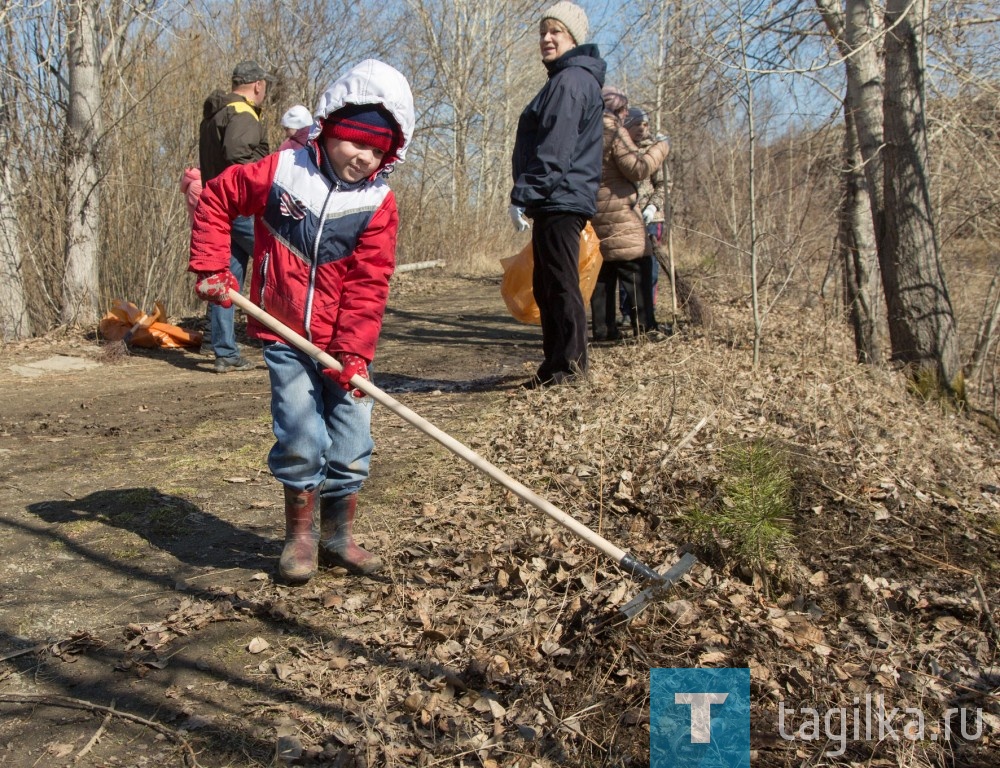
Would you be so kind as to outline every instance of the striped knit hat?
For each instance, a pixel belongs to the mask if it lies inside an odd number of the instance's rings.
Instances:
[[[330,115],[324,122],[322,136],[371,145],[385,153],[385,160],[394,156],[400,145],[400,128],[387,110],[378,105],[370,104],[349,104]]]

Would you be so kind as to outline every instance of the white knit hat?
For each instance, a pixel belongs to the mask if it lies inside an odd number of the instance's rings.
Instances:
[[[542,19],[550,18],[562,22],[578,46],[586,42],[589,24],[585,11],[576,4],[564,0],[555,4],[542,13]]]
[[[297,130],[313,124],[313,118],[308,108],[302,105],[295,105],[285,112],[281,119],[281,124],[283,127]]]

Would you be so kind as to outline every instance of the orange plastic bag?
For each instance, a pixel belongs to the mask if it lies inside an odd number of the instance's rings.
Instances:
[[[138,329],[129,342],[130,346],[150,348],[171,348],[200,347],[203,334],[199,332],[190,332],[176,326],[157,321],[147,327]],[[122,340],[132,327],[144,314],[136,305],[119,299],[114,301],[112,308],[102,319],[99,324],[99,329],[103,338],[109,341]],[[166,312],[162,303],[157,301],[153,315],[166,318]]]
[[[532,289],[533,257],[531,241],[516,255],[500,259],[504,272],[501,287],[501,293],[508,309],[514,318],[523,323],[541,325],[539,310],[534,298]],[[580,236],[579,263],[580,288],[585,305],[589,303],[602,262],[599,240],[589,221]]]

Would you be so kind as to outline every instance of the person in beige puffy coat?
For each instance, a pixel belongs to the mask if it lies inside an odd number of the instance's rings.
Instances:
[[[669,336],[673,330],[671,326],[658,324],[655,317],[658,268],[656,250],[662,247],[665,228],[669,181],[667,167],[665,163],[649,177],[637,183],[638,197],[636,208],[640,212],[646,228],[647,239],[646,252],[641,261],[642,284],[646,302],[647,320],[645,324],[648,332],[653,328]],[[624,124],[636,146],[644,151],[658,141],[667,141],[666,137],[661,135],[653,136],[650,131],[648,117],[645,111],[636,107],[630,107]],[[622,316],[628,319],[629,313],[623,306]]]
[[[627,98],[619,89],[606,87],[603,92],[605,106],[602,178],[597,198],[597,212],[592,223],[601,243],[603,262],[591,299],[592,339],[597,342],[618,340],[616,320],[619,282],[623,285],[632,310],[630,320],[635,334],[646,333],[648,314],[641,285],[640,260],[647,251],[647,235],[641,214],[636,208],[638,197],[637,184],[660,169],[669,151],[666,141],[656,142],[643,150],[636,146],[623,122],[628,112]]]

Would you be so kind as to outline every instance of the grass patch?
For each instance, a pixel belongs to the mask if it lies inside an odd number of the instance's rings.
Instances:
[[[954,381],[946,387],[942,385],[939,375],[935,369],[923,366],[911,366],[908,379],[908,388],[911,393],[924,402],[940,402],[944,411],[964,408],[967,398],[964,374],[959,372]]]
[[[143,557],[143,551],[137,546],[128,546],[126,545],[119,548],[111,550],[110,555],[117,560],[134,560]]]
[[[186,510],[169,507],[160,507],[149,512],[149,531],[158,535],[171,535],[176,533],[181,527],[183,521],[187,514]]]
[[[734,445],[724,450],[721,459],[723,476],[719,484],[719,504],[712,510],[697,508],[688,511],[683,517],[683,523],[695,540],[706,546],[715,547],[736,566],[743,566],[764,577],[770,572],[781,550],[789,544],[792,537],[788,528],[792,510],[792,479],[786,458],[780,450],[762,439],[751,443]]]
[[[93,529],[97,528],[100,524],[94,520],[74,520],[62,524],[59,531],[68,538],[73,539],[87,533]]]

